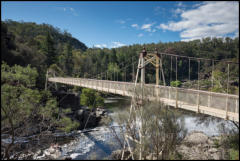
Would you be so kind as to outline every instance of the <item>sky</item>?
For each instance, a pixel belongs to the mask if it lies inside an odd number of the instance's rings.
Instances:
[[[186,41],[208,37],[238,37],[239,33],[239,2],[235,1],[213,1],[209,2],[205,1],[141,1],[94,1],[37,1],[9,1],[1,2],[1,20],[11,19],[15,21],[34,22],[38,24],[46,23],[59,28],[63,31],[65,30],[89,47],[110,48],[120,47],[126,45],[154,43],[163,42]]]

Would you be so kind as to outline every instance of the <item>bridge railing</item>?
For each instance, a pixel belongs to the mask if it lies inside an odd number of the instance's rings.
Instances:
[[[179,88],[175,87],[163,86],[159,86],[147,84],[146,86],[152,90],[153,92],[152,96],[156,97],[156,93],[158,92],[158,97],[175,100],[183,102],[192,105],[196,105],[214,108],[224,110],[228,109],[228,112],[232,112],[239,113],[239,104],[238,99],[239,101],[239,96],[235,95],[221,93],[211,92],[198,90]]]
[[[220,93],[206,91],[190,89],[174,87],[150,84],[145,84],[146,89],[149,89],[147,94],[149,98],[156,99],[164,99],[168,101],[175,101],[179,105],[184,105],[182,104],[193,106],[197,108],[200,107],[205,107],[215,109],[222,111],[222,116],[224,119],[224,115],[228,115],[226,113],[239,114],[239,96],[235,95]],[[130,82],[123,82],[104,80],[85,79],[81,78],[66,78],[57,77],[53,78],[48,78],[49,81],[56,82],[73,85],[91,88],[102,91],[129,96],[133,95],[134,83]]]

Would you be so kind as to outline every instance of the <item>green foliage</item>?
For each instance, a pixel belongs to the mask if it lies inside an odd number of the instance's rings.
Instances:
[[[181,86],[181,82],[177,80],[178,81],[172,81],[171,84],[172,87],[180,87]]]
[[[218,70],[214,70],[216,71],[213,71],[213,76],[214,82],[213,80],[214,85],[212,89],[213,92],[225,92],[227,91],[226,87],[227,89],[227,73],[222,72]]]
[[[99,95],[101,94],[97,93],[95,94],[96,98],[96,107],[102,107],[104,104],[104,98]]]
[[[57,64],[53,64],[49,67],[49,71],[54,73],[56,77],[57,76],[63,76],[64,74],[64,73],[61,69]]]
[[[76,128],[78,125],[77,123],[68,119],[64,114],[70,111],[63,110],[63,113],[61,114],[57,105],[56,99],[52,97],[50,91],[41,91],[34,89],[36,85],[36,79],[38,74],[35,68],[31,68],[30,65],[26,67],[22,67],[17,65],[10,67],[5,63],[3,61],[1,68],[1,119],[2,117],[1,123],[2,127],[11,127],[14,129],[19,128],[23,128],[29,124],[43,121],[44,122],[43,127],[48,126],[50,127],[55,126],[68,131]],[[38,121],[31,118],[38,117]]]
[[[79,127],[79,123],[75,121],[73,121],[69,118],[68,117],[65,117],[61,118],[58,122],[59,126],[60,124],[59,129],[64,131],[67,132],[71,132],[69,131],[74,130],[78,128]]]
[[[1,109],[2,125],[7,126],[11,126],[8,124],[12,124],[13,127],[17,126],[22,122],[26,120],[32,113],[32,112],[36,106],[40,101],[40,95],[38,91],[27,88],[23,86],[14,86],[6,84],[2,85],[1,86]],[[11,119],[11,121],[8,120]]]
[[[112,63],[112,62],[108,64],[108,70],[107,70],[109,74],[109,76],[110,80],[112,76],[112,79],[114,79],[112,80],[117,79],[117,75],[119,75],[120,71],[120,70],[117,64],[116,63]],[[113,78],[114,77],[115,75],[115,78]]]
[[[1,69],[2,74],[1,75],[1,84],[7,83],[13,85],[20,85],[20,84],[26,87],[31,87],[35,86],[36,80],[36,79],[38,76],[37,70],[34,67],[32,70],[29,64],[27,67],[23,67],[16,65],[12,66],[14,67],[10,67],[4,62],[2,62]]]
[[[91,89],[85,88],[83,88],[82,91],[82,93],[80,97],[80,104],[87,106],[91,108],[100,107],[98,106],[103,106],[104,102],[104,100],[100,95],[99,93]]]
[[[229,154],[230,160],[239,160],[239,150],[233,149],[232,148],[229,150]]]
[[[46,55],[47,59],[46,58],[46,63],[48,67],[53,64],[56,63],[56,58],[57,60],[56,54],[56,50],[54,46],[54,41],[49,32],[47,32],[46,38],[45,38],[41,49],[44,54]]]

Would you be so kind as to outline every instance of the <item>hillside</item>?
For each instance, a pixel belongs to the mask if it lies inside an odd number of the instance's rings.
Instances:
[[[0,22],[2,26],[1,29],[1,51],[2,60],[6,61],[9,65],[18,64],[23,65],[30,64],[34,64],[40,62],[39,59],[43,59],[44,55],[41,51],[43,41],[48,32],[54,41],[54,47],[56,50],[57,55],[61,55],[60,54],[62,47],[65,43],[69,43],[73,48],[73,49],[77,49],[83,51],[87,49],[86,45],[75,38],[71,36],[71,34],[65,31],[61,32],[59,28],[54,27],[48,24],[37,24],[33,22],[20,22],[9,20]],[[11,60],[7,59],[11,56]],[[10,51],[12,52],[6,52],[6,50]]]

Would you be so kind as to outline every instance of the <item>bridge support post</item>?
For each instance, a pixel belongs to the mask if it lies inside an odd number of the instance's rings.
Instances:
[[[178,90],[176,86],[176,108],[178,108]]]
[[[200,97],[199,92],[198,90],[197,103],[197,113],[201,112],[199,110]]]

